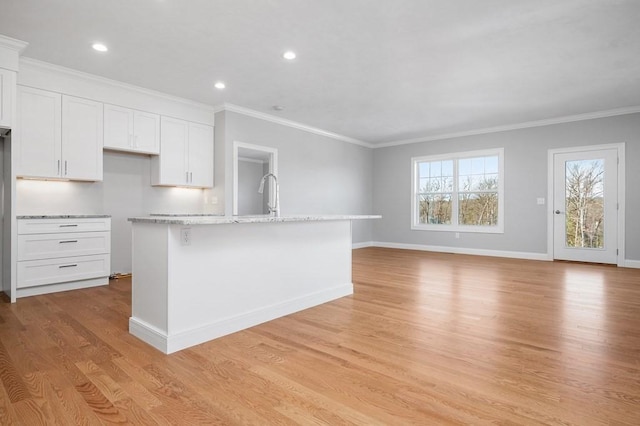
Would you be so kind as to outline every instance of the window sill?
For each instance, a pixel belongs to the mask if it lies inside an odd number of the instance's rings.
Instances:
[[[410,226],[412,230],[423,231],[449,232],[470,233],[502,234],[504,234],[504,230],[502,226],[488,227],[467,226],[429,225],[414,225]]]

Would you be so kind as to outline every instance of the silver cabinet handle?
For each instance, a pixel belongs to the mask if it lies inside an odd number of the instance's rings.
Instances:
[[[64,171],[64,172],[65,177],[68,173],[68,163],[66,159],[64,163],[65,164]]]
[[[65,268],[77,267],[79,265],[75,264],[72,264],[68,265],[60,265],[59,267],[60,269]]]
[[[189,173],[187,170],[186,175],[186,183],[189,183]]]
[[[59,241],[59,244],[72,243],[76,243],[79,241],[77,240],[66,240],[64,241]]]
[[[190,172],[190,183],[193,183],[193,174],[194,173]]]
[[[76,227],[79,225],[77,224],[63,224],[59,225],[59,227]]]
[[[560,214],[564,213],[559,210],[555,210],[555,212],[554,213],[559,215]]]
[[[60,175],[61,173],[61,161],[59,160],[57,160],[57,175]]]

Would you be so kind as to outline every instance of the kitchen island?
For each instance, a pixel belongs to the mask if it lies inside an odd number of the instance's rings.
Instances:
[[[374,215],[308,216],[159,216],[132,218],[133,245],[132,314],[129,323],[130,333],[165,353],[171,353],[283,316],[352,294],[351,269],[351,221],[381,218]]]

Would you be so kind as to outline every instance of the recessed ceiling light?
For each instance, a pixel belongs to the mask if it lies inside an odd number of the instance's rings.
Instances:
[[[285,53],[284,51],[283,57],[288,60],[292,60],[296,58],[296,53],[292,51],[286,51]]]
[[[226,87],[225,83],[221,82],[216,82],[214,85],[214,87],[221,90],[225,88]]]
[[[108,47],[105,44],[96,42],[92,46],[92,48],[97,51],[102,52],[106,52],[108,51]]]

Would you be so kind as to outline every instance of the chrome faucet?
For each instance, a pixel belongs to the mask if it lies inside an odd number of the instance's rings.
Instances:
[[[277,176],[273,173],[268,173],[262,177],[259,187],[258,191],[261,195],[264,190],[265,181],[270,177],[274,178],[275,188],[275,205],[271,206],[268,202],[267,205],[269,210],[269,214],[274,217],[280,217],[280,212],[279,189],[279,185],[277,180]]]

